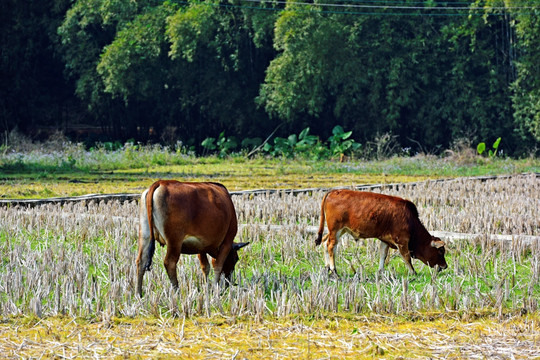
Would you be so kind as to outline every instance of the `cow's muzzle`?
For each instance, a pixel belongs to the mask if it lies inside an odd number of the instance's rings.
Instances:
[[[442,265],[444,266],[436,265],[437,272],[439,272],[445,269],[447,269],[447,264]]]

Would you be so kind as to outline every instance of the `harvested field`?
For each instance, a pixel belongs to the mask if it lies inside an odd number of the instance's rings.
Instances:
[[[416,202],[422,221],[429,230],[479,234],[472,239],[450,239],[447,246],[449,270],[437,273],[417,261],[412,263],[420,274],[411,277],[400,257],[394,252],[382,275],[377,274],[378,244],[375,240],[344,241],[337,259],[342,278],[337,281],[330,279],[323,270],[322,250],[313,246],[314,237],[309,228],[318,224],[322,190],[293,195],[288,193],[233,196],[242,229],[237,240],[252,242],[241,252],[236,274],[236,285],[220,291],[205,285],[195,256],[182,256],[179,271],[180,290],[174,294],[162,265],[163,249],[157,248],[152,271],[145,276],[143,300],[134,293],[138,206],[136,201],[89,202],[60,205],[51,204],[28,208],[17,206],[0,206],[0,355],[10,357],[71,356],[94,357],[175,355],[206,358],[356,357],[368,356],[458,358],[490,357],[499,358],[539,358],[540,247],[540,179],[532,175],[482,181],[462,180],[419,183],[374,191],[401,196]],[[512,235],[512,241],[498,241],[491,238],[492,234]]]
[[[447,358],[532,359],[539,356],[538,318],[528,317],[497,321],[483,319],[468,321],[452,318],[428,319],[413,321],[380,316],[330,316],[326,319],[317,321],[292,318],[254,322],[251,318],[239,319],[217,317],[193,319],[124,319],[120,321],[103,321],[91,323],[66,319],[45,319],[33,323],[14,321],[0,325],[0,354],[9,358],[128,358],[255,359],[308,358],[321,359],[335,358],[346,359],[371,358],[425,358],[438,359]]]

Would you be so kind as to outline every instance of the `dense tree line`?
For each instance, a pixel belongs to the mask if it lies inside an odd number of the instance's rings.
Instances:
[[[108,139],[171,142],[199,145],[207,137],[224,133],[230,136],[264,138],[279,126],[278,135],[297,133],[309,126],[311,133],[326,139],[337,124],[352,132],[356,141],[365,142],[383,133],[395,134],[402,146],[422,147],[431,151],[449,147],[456,139],[465,138],[488,142],[502,136],[505,151],[520,154],[530,152],[540,140],[540,0],[421,1],[405,0],[317,0],[313,1],[213,0],[162,1],[148,0],[76,0],[26,1],[4,0],[0,6],[1,40],[0,128],[4,133],[14,128],[30,133],[48,127],[67,130],[78,123],[100,127]],[[104,140],[103,135],[91,139]]]

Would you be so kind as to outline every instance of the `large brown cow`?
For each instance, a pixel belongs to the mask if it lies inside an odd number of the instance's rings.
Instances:
[[[150,269],[155,248],[155,239],[163,246],[168,245],[164,261],[164,265],[170,280],[174,288],[178,288],[176,267],[181,253],[186,254],[198,254],[202,270],[206,279],[210,271],[207,254],[213,257],[214,279],[215,283],[219,282],[222,273],[228,281],[238,259],[237,250],[249,243],[234,243],[233,240],[237,233],[237,218],[234,206],[227,190],[223,185],[215,183],[193,183],[168,180],[162,180],[154,183],[142,194],[140,204],[139,243],[139,253],[136,261],[138,277],[137,286],[137,291],[141,297],[144,272]]]
[[[334,190],[327,193],[322,200],[320,224],[315,244],[319,245],[323,240],[322,236],[326,219],[329,233],[325,236],[324,243],[325,264],[330,272],[337,275],[334,257],[334,251],[342,234],[348,233],[356,239],[363,238],[377,238],[381,241],[379,271],[383,270],[389,247],[398,249],[407,266],[415,274],[410,258],[417,258],[431,267],[439,266],[439,270],[446,268],[444,241],[432,236],[420,222],[416,206],[410,201],[397,197],[374,193],[349,190]]]

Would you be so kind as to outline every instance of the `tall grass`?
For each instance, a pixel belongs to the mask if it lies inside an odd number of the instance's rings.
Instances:
[[[45,148],[34,148],[29,151],[20,152],[13,149],[0,156],[0,165],[7,170],[29,170],[34,171],[44,167],[51,171],[68,170],[91,171],[108,171],[121,169],[144,168],[149,166],[172,165],[181,165],[195,161],[195,157],[185,153],[181,147],[173,147],[158,145],[145,145],[126,143],[118,149],[111,150],[101,144],[88,150],[81,144],[76,144],[68,142],[53,150]]]
[[[136,202],[86,203],[44,206],[30,209],[15,207],[0,207],[0,315],[73,316],[88,318],[109,318],[113,316],[182,316],[222,314],[226,316],[248,316],[258,318],[297,314],[318,317],[337,312],[411,314],[421,311],[454,312],[467,315],[479,311],[501,314],[538,311],[540,294],[540,243],[524,246],[517,234],[539,235],[540,183],[537,177],[517,176],[511,179],[478,182],[462,180],[403,187],[387,191],[413,200],[418,206],[422,220],[429,229],[478,233],[483,234],[473,241],[453,241],[448,244],[449,269],[438,274],[416,260],[417,277],[409,275],[403,261],[394,252],[383,274],[377,274],[377,241],[346,239],[340,246],[337,266],[343,276],[338,280],[329,279],[324,271],[321,249],[313,246],[314,235],[305,230],[308,225],[318,224],[322,192],[294,196],[285,193],[270,195],[233,197],[240,223],[249,224],[241,227],[237,241],[252,241],[242,252],[235,274],[236,285],[219,291],[205,285],[196,257],[183,255],[179,269],[180,290],[174,294],[162,265],[164,249],[157,248],[152,271],[145,275],[144,299],[137,298],[134,290],[138,207]],[[502,243],[489,240],[486,234],[503,233],[516,235],[516,241]],[[287,225],[270,229],[269,224]]]
[[[247,158],[245,151],[230,154],[224,159],[217,156],[198,157],[180,141],[173,145],[146,144],[127,142],[125,144],[99,143],[88,149],[81,143],[73,143],[60,133],[54,134],[48,141],[36,142],[16,132],[11,132],[6,146],[0,144],[0,169],[4,172],[37,172],[41,171],[56,172],[82,171],[87,172],[133,169],[145,169],[167,165],[184,165],[198,163],[220,163],[254,161]],[[406,152],[385,152],[372,156],[368,154],[360,158],[351,157],[344,163],[340,163],[334,158],[314,158],[300,154],[294,158],[295,162],[307,163],[312,172],[353,173],[371,174],[375,173],[440,176],[455,176],[528,172],[540,172],[540,161],[535,157],[519,160],[501,157],[486,158],[478,155],[471,147],[462,147],[452,151],[448,150],[443,156],[426,155],[422,153],[411,156]],[[286,163],[292,160],[285,156],[262,154],[257,155],[269,163]]]

